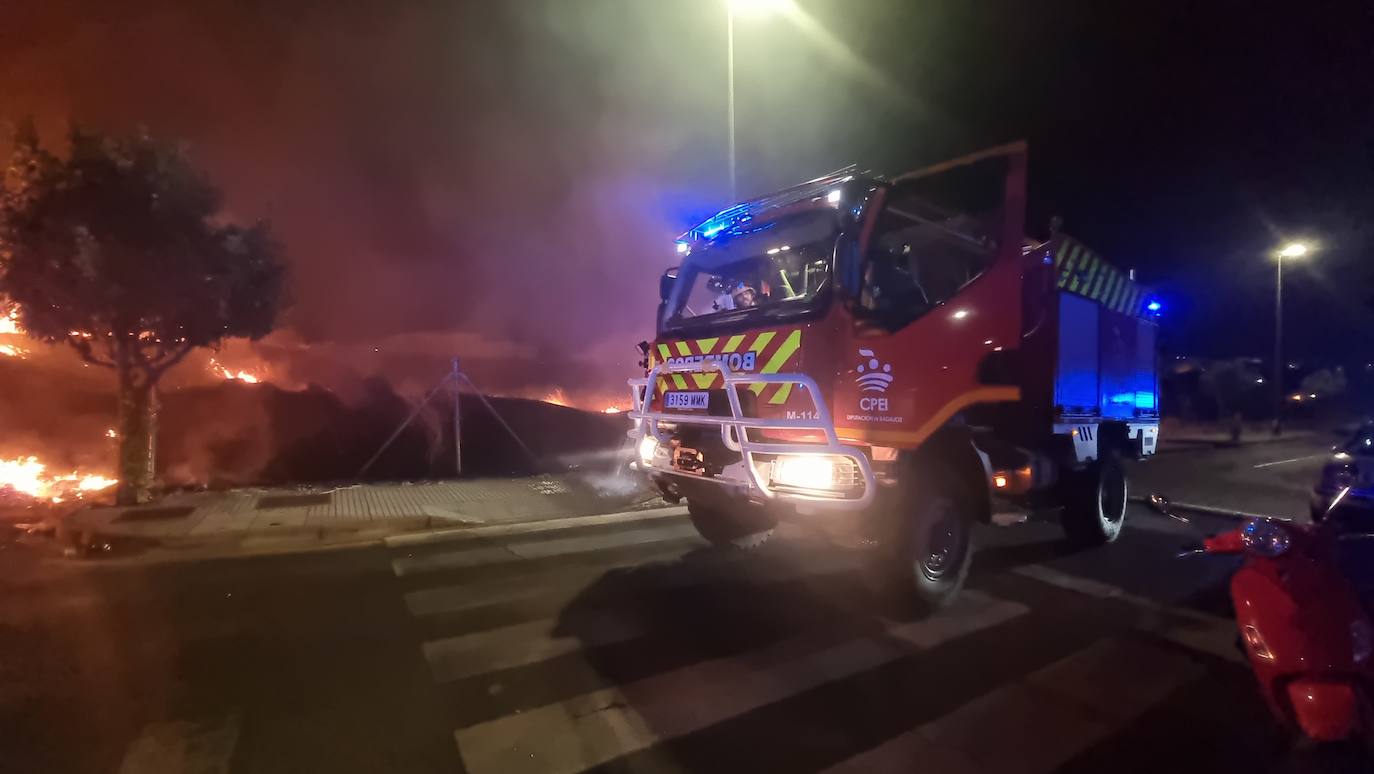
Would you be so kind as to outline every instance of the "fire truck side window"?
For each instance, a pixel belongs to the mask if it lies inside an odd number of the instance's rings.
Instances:
[[[859,305],[889,327],[898,327],[914,320],[933,307],[949,300],[991,265],[996,255],[995,235],[1000,224],[1000,205],[989,211],[972,214],[944,210],[929,203],[916,191],[899,185],[892,190],[875,226],[866,262]]]

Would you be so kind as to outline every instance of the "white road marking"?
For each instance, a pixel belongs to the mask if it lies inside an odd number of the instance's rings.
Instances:
[[[1132,640],[1104,640],[1026,676],[1022,680],[1002,685],[943,716],[904,733],[828,769],[825,774],[908,773],[916,768],[954,774],[1013,771],[1023,774],[1047,774],[1131,722],[1204,673],[1204,669],[1184,655]]]
[[[599,578],[614,570],[630,567],[642,567],[647,563],[681,557],[681,549],[675,548],[617,563],[609,563],[581,572],[562,571],[479,582],[421,589],[406,594],[404,598],[409,612],[415,617],[458,612],[476,607],[539,597],[572,600]],[[731,579],[730,573],[739,572],[739,578],[753,584],[779,582],[856,569],[861,558],[843,551],[828,551],[797,557],[770,557],[764,562],[752,554],[723,551],[694,556],[689,560],[654,566],[635,582],[636,590],[676,590]]]
[[[1314,454],[1287,459],[1268,462],[1253,465],[1253,469],[1257,469],[1286,464],[1328,456],[1325,454]]]
[[[1030,565],[1012,569],[1016,573],[1058,587],[1096,597],[1116,600],[1148,611],[1152,615],[1143,625],[1143,629],[1182,646],[1243,664],[1247,658],[1235,647],[1236,627],[1234,621],[1192,609],[1166,605],[1151,599],[1130,593],[1116,586],[1062,572],[1043,565]]]
[[[394,572],[399,578],[423,573],[479,566],[523,559],[547,558],[679,539],[698,536],[692,524],[673,523],[624,530],[616,533],[529,542],[517,542],[494,547],[485,546],[449,552],[394,559],[391,564]]]
[[[502,536],[556,531],[580,527],[632,522],[648,522],[660,519],[679,518],[687,514],[686,507],[670,507],[538,521],[509,524],[496,524],[478,527],[438,530],[389,536],[383,541],[386,546],[392,548],[401,548],[457,541],[473,538]]]
[[[422,649],[436,681],[445,682],[503,669],[533,664],[584,649],[614,644],[642,636],[648,633],[641,622],[621,618],[612,611],[590,611],[577,620],[574,633],[560,630],[559,619],[547,618],[486,631],[426,642]]]
[[[127,748],[119,769],[119,774],[228,774],[231,757],[238,739],[241,721],[239,713],[235,712],[212,722],[197,722],[182,720],[151,723],[143,728],[139,736]]]
[[[1024,605],[967,590],[951,608],[932,618],[889,628],[884,635],[860,637],[836,642],[833,633],[812,634],[786,640],[734,657],[707,661],[666,672],[616,688],[606,689],[457,730],[454,737],[467,770],[475,774],[533,772],[552,774],[579,772],[667,740],[677,738],[827,683],[868,671],[920,650],[1008,621],[1029,611]]]

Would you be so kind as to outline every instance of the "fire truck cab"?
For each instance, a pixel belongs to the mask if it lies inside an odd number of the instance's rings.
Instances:
[[[675,244],[682,264],[662,276],[655,339],[643,344],[645,375],[630,382],[636,463],[671,501],[684,500],[702,537],[715,544],[750,548],[766,539],[780,520],[805,521],[848,545],[871,547],[923,604],[938,606],[955,596],[969,570],[974,525],[1000,514],[1056,516],[1071,539],[1087,544],[1115,541],[1125,518],[1128,487],[1123,462],[1154,454],[1158,432],[1155,304],[1144,287],[1056,228],[1045,241],[1025,238],[1026,147],[1017,142],[888,179],[848,169],[724,210],[685,234]]]

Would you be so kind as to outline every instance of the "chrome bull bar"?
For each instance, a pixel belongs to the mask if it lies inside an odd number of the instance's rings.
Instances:
[[[758,490],[767,499],[809,502],[839,510],[861,509],[873,501],[877,486],[868,457],[853,447],[842,444],[836,435],[829,411],[814,380],[802,374],[774,374],[734,373],[722,359],[688,363],[661,363],[654,366],[646,377],[627,380],[633,397],[629,416],[635,423],[628,435],[633,439],[636,463],[641,469],[727,485],[744,485]],[[747,477],[707,477],[674,468],[670,457],[666,465],[658,464],[658,456],[646,466],[638,454],[646,437],[653,437],[660,447],[670,447],[670,439],[659,423],[718,426],[725,447],[741,454]],[[755,454],[826,455],[841,456],[853,461],[862,475],[863,489],[856,497],[830,496],[789,490],[779,491],[761,476],[754,459]],[[650,408],[658,379],[663,375],[712,372],[720,372],[731,411],[730,417],[654,412]],[[814,408],[810,418],[796,419],[749,417],[744,415],[738,391],[740,385],[759,384],[796,384],[809,397]],[[776,442],[751,440],[749,430],[809,430],[822,432],[826,440],[810,442]]]

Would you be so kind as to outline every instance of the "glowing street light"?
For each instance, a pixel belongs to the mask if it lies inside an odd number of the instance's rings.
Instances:
[[[774,12],[786,11],[792,4],[791,0],[728,0],[729,12],[740,15],[763,15]]]
[[[1284,258],[1295,259],[1306,256],[1310,248],[1303,242],[1292,242],[1285,245],[1276,252],[1277,261],[1275,305],[1276,313],[1275,336],[1274,376],[1275,416],[1273,422],[1273,433],[1276,437],[1281,434],[1281,417],[1283,402],[1282,365],[1283,361],[1282,348],[1282,283]],[[1299,395],[1296,400],[1302,400]]]

